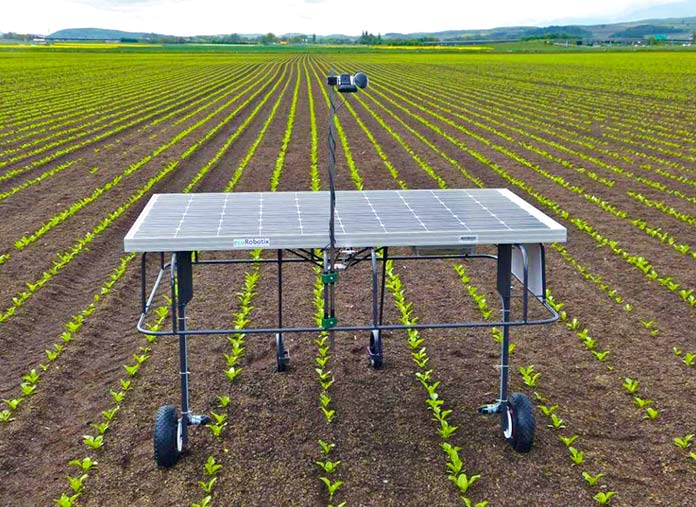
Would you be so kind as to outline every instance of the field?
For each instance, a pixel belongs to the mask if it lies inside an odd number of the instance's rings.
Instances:
[[[197,505],[398,506],[691,506],[696,486],[696,413],[693,409],[696,381],[696,57],[693,52],[522,55],[315,52],[153,52],[8,50],[0,53],[0,362],[0,498],[6,506],[193,506]],[[562,320],[550,326],[513,329],[511,387],[533,399],[538,433],[531,453],[517,454],[504,442],[497,417],[478,415],[477,407],[496,398],[500,332],[486,329],[387,333],[384,368],[371,370],[365,351],[367,336],[339,333],[332,352],[320,335],[290,335],[291,370],[275,373],[275,347],[271,336],[197,337],[190,344],[193,410],[214,416],[213,427],[193,428],[189,449],[174,469],[157,469],[152,456],[153,416],[161,404],[179,404],[177,340],[138,334],[140,261],[123,252],[123,238],[152,193],[326,190],[328,116],[326,76],[330,69],[367,72],[370,88],[351,97],[338,116],[338,189],[363,189],[507,187],[567,227],[569,242],[547,247],[547,283]],[[489,263],[438,261],[423,269],[395,261],[388,272],[387,321],[499,318],[500,310]],[[275,322],[275,266],[249,264],[196,272],[197,295],[191,305],[191,321],[223,327],[266,327]],[[322,305],[316,272],[302,264],[289,269],[284,288],[288,324],[312,324]],[[339,281],[339,319],[364,322],[370,311],[366,268],[356,268]],[[154,328],[168,323],[166,306],[149,323]]]

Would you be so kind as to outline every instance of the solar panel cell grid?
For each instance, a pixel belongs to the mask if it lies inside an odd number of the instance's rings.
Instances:
[[[506,189],[413,190],[341,191],[336,193],[335,229],[337,246],[452,246],[467,244],[526,243],[565,241],[566,229]],[[322,248],[328,244],[328,221],[329,197],[327,192],[301,192],[251,193],[160,194],[154,195],[124,240],[125,250],[133,251],[221,250],[261,246],[265,248]]]

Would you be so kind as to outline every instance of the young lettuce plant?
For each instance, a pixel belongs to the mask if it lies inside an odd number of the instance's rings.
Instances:
[[[344,483],[340,480],[333,482],[328,478],[324,477],[320,477],[320,479],[325,485],[327,489],[329,496],[329,500],[332,500],[337,491]]]
[[[104,439],[103,435],[91,436],[93,435],[83,435],[83,443],[90,448],[94,450],[100,449],[104,444]]]
[[[63,493],[60,498],[54,499],[54,503],[61,507],[73,507],[76,503],[81,493],[77,493],[71,496],[66,495],[68,494]]]
[[[606,492],[599,492],[593,497],[599,504],[604,505],[609,504],[612,498],[616,495],[616,491],[608,491]]]
[[[676,437],[672,440],[676,446],[683,450],[687,450],[692,444],[692,441],[694,437],[694,434],[688,434],[683,437]]]
[[[590,487],[594,487],[600,479],[606,475],[607,474],[601,473],[599,473],[595,475],[593,475],[583,470],[582,475],[585,480]]]

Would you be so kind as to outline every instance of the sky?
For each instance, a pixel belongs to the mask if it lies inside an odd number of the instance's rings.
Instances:
[[[248,0],[244,1],[226,0],[0,0],[0,32],[49,34],[61,29],[93,27],[184,36],[191,35],[271,33],[278,35],[289,33],[358,35],[365,30],[375,34],[394,32],[406,33],[526,25],[540,26],[554,24],[612,22],[639,18],[641,13],[661,12],[674,8],[678,17],[691,9],[696,17],[696,0],[410,0]]]

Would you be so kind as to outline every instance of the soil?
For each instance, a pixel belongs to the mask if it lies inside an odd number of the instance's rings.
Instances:
[[[79,475],[67,461],[92,455],[99,465],[90,473],[78,503],[85,506],[185,506],[202,500],[205,461],[212,455],[222,466],[212,493],[213,505],[329,505],[318,465],[320,439],[337,444],[330,456],[342,462],[331,479],[344,481],[333,504],[412,507],[462,505],[459,493],[447,476],[445,456],[403,331],[384,334],[385,368],[371,369],[366,352],[368,333],[337,333],[329,366],[336,380],[329,390],[337,417],[328,425],[320,410],[313,334],[285,335],[291,359],[289,372],[276,373],[275,344],[271,335],[246,335],[241,376],[232,383],[225,377],[227,337],[190,338],[191,402],[196,413],[227,413],[229,423],[218,439],[206,428],[191,428],[189,447],[173,469],[158,469],[153,460],[152,437],[154,414],[162,404],[179,405],[178,344],[174,337],[161,337],[150,344],[134,330],[139,311],[140,265],[138,257],[42,377],[35,394],[27,398],[0,429],[0,500],[7,506],[47,506],[69,490],[65,475]],[[547,281],[554,295],[610,355],[600,363],[564,324],[512,329],[511,390],[523,392],[539,405],[554,406],[566,427],[559,432],[536,407],[536,439],[531,453],[518,454],[504,442],[498,417],[478,415],[476,408],[497,398],[499,350],[488,329],[422,331],[434,376],[457,431],[449,442],[459,448],[466,473],[482,475],[466,496],[498,506],[593,506],[596,491],[618,491],[612,506],[691,506],[696,478],[693,461],[673,444],[673,438],[694,432],[696,421],[691,406],[696,379],[672,348],[694,351],[694,310],[565,220],[553,216],[569,229],[568,252],[626,299],[618,305],[549,246],[547,250]],[[180,192],[260,103],[261,95],[190,157],[182,159],[183,152],[236,106],[230,106],[197,131],[23,251],[15,251],[13,241],[39,227],[60,209],[85,196],[223,103],[227,96],[182,124],[176,116],[156,126],[126,132],[52,164],[82,157],[75,167],[2,201],[0,252],[10,252],[10,259],[0,266],[0,300],[4,309],[16,293],[50,267],[53,255],[68,248],[172,160],[181,160],[178,169],[152,188],[151,193]],[[148,200],[143,197],[0,327],[0,398],[17,398],[22,375],[48,361],[43,351],[59,341],[66,322],[88,305],[123,255],[122,239]],[[275,116],[234,191],[268,191],[287,123],[295,80],[300,79],[296,119],[277,191],[309,190],[311,157],[310,118],[305,66],[325,72],[326,57],[282,56],[279,66],[291,82]],[[690,288],[696,285],[692,260],[656,240],[447,123],[429,118],[438,128],[506,169],[631,251],[646,256],[660,273],[672,274]],[[395,267],[420,323],[479,319],[478,311],[449,261],[396,262]],[[686,239],[691,228],[625,196],[629,189],[689,210],[690,203],[613,175],[618,184],[611,190],[524,149],[517,142],[498,139],[459,118],[461,125],[571,181],[581,180],[588,194],[596,193],[621,208]],[[188,317],[192,326],[230,327],[249,265],[197,267]],[[366,189],[399,189],[372,143],[345,108],[339,116]],[[437,187],[411,154],[355,100],[354,109],[410,189]],[[282,85],[194,191],[221,192],[255,142]],[[291,264],[284,268],[284,324],[291,326],[312,325],[314,272],[309,264]],[[340,323],[366,323],[371,313],[369,267],[360,265],[340,275],[338,301]],[[114,404],[110,390],[119,391],[124,367],[147,344],[149,357],[135,377],[99,451],[90,451],[81,440]],[[460,172],[372,102],[365,100],[420,159],[425,160],[452,188],[473,186]],[[511,185],[405,112],[391,108],[402,120],[492,188]],[[249,326],[274,327],[277,309],[275,264],[263,264]],[[320,177],[325,189],[327,109],[318,80],[311,83],[318,128]],[[494,271],[484,261],[466,261],[471,283],[496,307]],[[653,400],[661,415],[648,421],[621,385],[626,377],[641,379],[639,397]],[[559,436],[579,435],[575,447],[584,452],[585,463],[574,466]],[[207,60],[200,73],[236,69],[240,62],[222,57]],[[338,155],[337,189],[354,189],[343,152]],[[534,390],[524,385],[516,368],[531,365],[542,375]],[[375,84],[393,86],[386,78],[400,69],[368,65]],[[594,489],[587,486],[581,472],[605,473]],[[388,294],[384,319],[395,323],[400,319]],[[655,338],[642,323],[654,319],[660,332]],[[217,408],[221,394],[232,398],[228,408]],[[688,193],[688,184],[667,180],[672,187]],[[533,197],[514,187],[515,192],[538,207]],[[672,160],[696,170],[694,163],[673,156]],[[608,147],[623,154],[626,145],[616,142]],[[157,264],[152,258],[147,271],[152,276]],[[573,164],[588,163],[568,155]],[[2,182],[1,191],[16,183]]]

